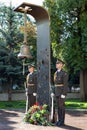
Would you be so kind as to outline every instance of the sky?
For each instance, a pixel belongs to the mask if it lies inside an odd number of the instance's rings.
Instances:
[[[33,4],[40,5],[41,6],[43,1],[45,0],[0,0],[0,3],[6,3],[4,4],[9,5],[10,1],[12,2],[12,6],[16,7],[22,3],[25,2]]]

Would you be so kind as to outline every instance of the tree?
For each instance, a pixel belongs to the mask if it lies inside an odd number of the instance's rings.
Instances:
[[[1,37],[0,42],[1,40],[0,45],[0,73],[1,73],[0,77],[4,82],[8,82],[9,84],[8,91],[9,95],[8,100],[11,100],[12,88],[14,83],[18,81],[21,77],[21,67],[22,67],[20,63],[17,59],[16,55],[17,51],[17,44],[21,42],[22,37],[18,37],[23,35],[17,30],[17,29],[15,25],[14,17],[15,17],[13,10],[14,9],[10,6],[11,7],[2,6],[0,9],[1,13],[1,17],[0,17],[2,20],[1,25],[2,29],[0,29],[1,35],[2,33]],[[3,21],[4,18],[4,23]],[[3,13],[2,11],[3,9]],[[22,35],[19,35],[20,34]]]
[[[65,47],[66,49],[64,56],[67,61],[68,59],[68,63],[72,65],[71,66],[74,68],[74,72],[76,70],[80,70],[80,87],[81,91],[80,92],[81,96],[81,100],[83,101],[87,101],[87,85],[86,87],[87,81],[86,82],[87,76],[87,43],[86,45],[87,37],[87,30],[86,26],[87,16],[87,0],[79,0],[81,1],[77,0],[72,1],[68,0],[65,1],[63,0],[61,5],[60,1],[59,4],[62,9],[63,15],[65,22],[64,21],[65,25],[66,26],[64,26],[66,30],[65,33],[67,32],[68,35],[65,41],[65,45],[68,45]],[[67,8],[62,8],[65,6]]]
[[[62,33],[60,33],[61,39],[60,41],[62,49],[62,53],[61,54],[64,59],[67,63],[70,70],[73,68],[74,72],[78,72],[76,71],[80,70],[80,84],[81,92],[80,90],[81,96],[81,100],[83,101],[87,101],[87,85],[86,87],[87,81],[87,47],[87,43],[86,45],[87,37],[87,30],[86,26],[87,16],[87,0],[60,0],[55,0],[56,4],[55,12],[57,12],[57,14],[59,17],[60,21],[62,21]],[[53,2],[53,0],[45,0],[46,2],[50,1]],[[57,47],[58,50],[58,48],[55,42],[55,46]],[[57,26],[53,25],[57,28]],[[50,4],[51,3],[47,4],[50,5]],[[60,38],[59,36],[58,39]]]
[[[14,9],[11,4],[9,7],[2,5],[0,9],[0,26],[1,24],[0,34],[1,38],[0,36],[0,74],[1,72],[0,79],[1,79],[3,83],[5,83],[9,84],[8,91],[9,95],[8,100],[11,100],[12,90],[13,84],[15,84],[15,83],[19,85],[22,84],[24,84],[25,76],[22,75],[22,60],[17,58],[17,55],[19,52],[20,47],[23,42],[24,39],[23,36],[24,38],[23,34],[24,35],[20,28],[23,27],[24,23],[24,17],[22,13],[17,13],[12,10]],[[34,59],[36,60],[36,42],[36,32],[35,27],[32,23],[28,24],[28,42],[31,47],[32,53],[34,56],[33,60]],[[29,61],[27,58],[27,63],[29,63]],[[28,19],[30,22],[29,16]]]

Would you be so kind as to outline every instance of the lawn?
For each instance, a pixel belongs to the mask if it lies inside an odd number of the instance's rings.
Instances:
[[[25,109],[26,105],[26,102],[24,101],[10,101],[12,102],[6,101],[0,101],[0,109],[5,109],[12,108],[19,109],[23,109],[21,108]],[[69,109],[87,109],[87,102],[82,102],[78,100],[72,99],[68,99],[67,101],[66,99],[65,105],[66,103],[66,108]]]
[[[87,102],[82,102],[79,100],[72,99],[68,99],[67,101],[66,99],[65,105],[66,103],[66,108],[69,109],[87,109]]]
[[[21,108],[25,108],[26,106],[26,102],[24,101],[0,101],[0,109],[15,108],[17,109]]]

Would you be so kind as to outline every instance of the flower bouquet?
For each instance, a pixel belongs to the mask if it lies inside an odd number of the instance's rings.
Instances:
[[[42,106],[40,106],[37,102],[34,106],[30,107],[30,108],[26,114],[25,113],[24,121],[30,123],[30,124],[39,125],[47,126],[52,125],[50,121],[49,123],[49,112],[47,108],[47,105],[45,104]]]

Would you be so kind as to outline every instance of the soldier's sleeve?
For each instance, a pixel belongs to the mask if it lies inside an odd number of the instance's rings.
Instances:
[[[54,84],[56,80],[56,71],[54,74]]]
[[[64,84],[63,95],[67,95],[68,87],[68,74],[65,72],[64,71],[63,80]]]
[[[26,78],[26,85],[28,86],[29,74],[28,74]]]

